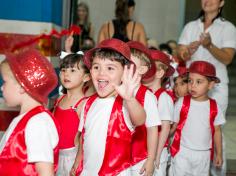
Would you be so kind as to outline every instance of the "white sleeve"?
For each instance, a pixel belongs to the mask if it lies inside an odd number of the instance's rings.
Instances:
[[[222,40],[222,48],[234,48],[236,51],[236,29],[234,25],[229,22],[226,21],[225,23],[227,24],[224,26],[224,31],[223,29],[222,35],[221,33],[223,39]]]
[[[180,97],[176,103],[175,102],[174,109],[174,115],[173,122],[178,123],[180,118],[180,112],[182,107],[183,101],[183,97],[181,97],[181,99]]]
[[[84,125],[84,113],[85,105],[87,104],[87,100],[84,104],[80,113],[80,121],[78,129],[79,132],[82,132]]]
[[[221,109],[217,103],[217,106],[218,112],[214,121],[214,126],[221,125],[225,124],[226,122],[225,117]]]
[[[191,33],[191,28],[190,30],[191,26],[192,23],[189,23],[185,25],[183,30],[179,38],[178,44],[185,45],[190,45],[188,44],[192,41],[190,41],[191,39],[191,35],[190,37]]]
[[[173,121],[174,111],[174,104],[172,98],[165,92],[163,92],[160,96],[158,100],[158,110],[160,117],[161,120]]]
[[[161,121],[157,106],[157,100],[154,94],[148,90],[147,90],[145,94],[144,107],[144,109],[146,113],[146,121],[145,123],[146,127],[149,127],[161,125]]]
[[[58,144],[59,138],[57,130],[55,125],[50,115],[45,112],[43,112],[36,115],[29,120],[26,126],[25,133],[25,138],[27,150],[28,160],[28,162],[49,162],[53,163],[54,159],[54,154],[53,150],[56,146]]]

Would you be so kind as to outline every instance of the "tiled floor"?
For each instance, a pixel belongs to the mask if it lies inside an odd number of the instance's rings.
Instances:
[[[227,169],[231,176],[236,175],[236,117],[230,116],[228,117],[227,118],[227,122],[224,127],[223,129],[226,143],[226,149],[227,165]]]

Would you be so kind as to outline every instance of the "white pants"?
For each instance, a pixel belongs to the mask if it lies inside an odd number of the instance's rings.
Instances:
[[[161,155],[159,167],[158,169],[156,168],[155,167],[154,174],[152,175],[157,176],[166,176],[166,172],[168,159],[168,152],[167,147],[164,147],[162,152]]]
[[[128,168],[124,170],[117,175],[118,176],[132,176],[130,170],[130,168]],[[94,173],[92,174],[91,175],[91,171],[83,170],[81,174],[79,175],[82,176],[97,176],[98,174],[95,175]]]
[[[209,93],[209,95],[210,97],[215,99],[219,105],[221,109],[225,116],[226,118],[226,112],[228,105],[228,84],[224,83],[219,83],[221,84],[217,84]],[[223,164],[221,168],[222,169],[215,168],[212,162],[211,165],[211,172],[212,176],[225,176],[226,174],[227,163],[226,162],[226,145],[224,137],[224,135],[222,135],[222,150]]]
[[[59,150],[59,155],[58,170],[56,174],[58,176],[69,176],[69,174],[75,160],[76,155],[78,150],[78,147],[75,147],[67,149]]]
[[[192,150],[182,146],[180,146],[180,150],[171,161],[171,164],[169,172],[169,176],[207,176],[209,175],[210,163],[210,150],[204,151],[200,151]]]

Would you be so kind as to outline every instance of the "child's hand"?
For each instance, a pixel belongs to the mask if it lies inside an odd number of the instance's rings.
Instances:
[[[71,48],[73,44],[74,40],[73,36],[73,32],[71,35],[70,34],[68,38],[66,38],[65,43],[65,50],[67,53],[71,53]]]
[[[157,169],[159,169],[160,162],[160,158],[156,158],[155,163],[156,170]]]
[[[124,68],[124,72],[122,78],[122,83],[118,86],[114,85],[115,88],[118,94],[125,100],[132,100],[130,99],[134,98],[134,91],[138,86],[139,85],[141,80],[141,75],[140,77],[138,73],[136,70],[134,74],[134,65],[132,64],[128,70],[128,68],[126,65]]]
[[[150,159],[147,159],[142,167],[140,171],[140,175],[141,174],[145,176],[152,176],[154,171],[154,160]]]
[[[222,156],[220,156],[216,155],[214,161],[214,163],[215,167],[220,168],[221,168],[223,163]]]
[[[77,165],[78,164],[74,163],[70,171],[70,176],[75,176],[76,175]]]

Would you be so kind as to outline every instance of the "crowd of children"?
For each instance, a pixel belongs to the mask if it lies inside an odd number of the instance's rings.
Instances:
[[[37,50],[29,50],[16,54],[7,54],[5,60],[0,64],[0,69],[4,82],[2,89],[4,98],[8,106],[20,106],[20,114],[13,121],[4,135],[0,143],[0,175],[9,176],[37,175],[44,176],[56,175],[61,176],[75,175],[88,176],[135,176],[139,175],[154,176],[174,176],[195,175],[208,176],[210,167],[210,161],[213,160],[215,165],[220,168],[222,164],[222,150],[221,127],[225,122],[224,115],[215,100],[208,97],[208,92],[220,81],[216,74],[215,66],[205,61],[194,61],[188,69],[181,65],[174,68],[168,55],[156,49],[151,50],[142,44],[135,41],[123,42],[117,39],[106,39],[93,48],[85,52],[64,54],[60,61],[60,82],[63,87],[63,94],[56,100],[52,114],[45,108],[48,94],[57,86],[57,78],[52,65]],[[163,85],[170,80],[173,84],[173,92],[166,90]],[[171,156],[171,164],[169,169],[166,169],[170,152]],[[89,87],[93,85],[92,92],[87,95]]]

